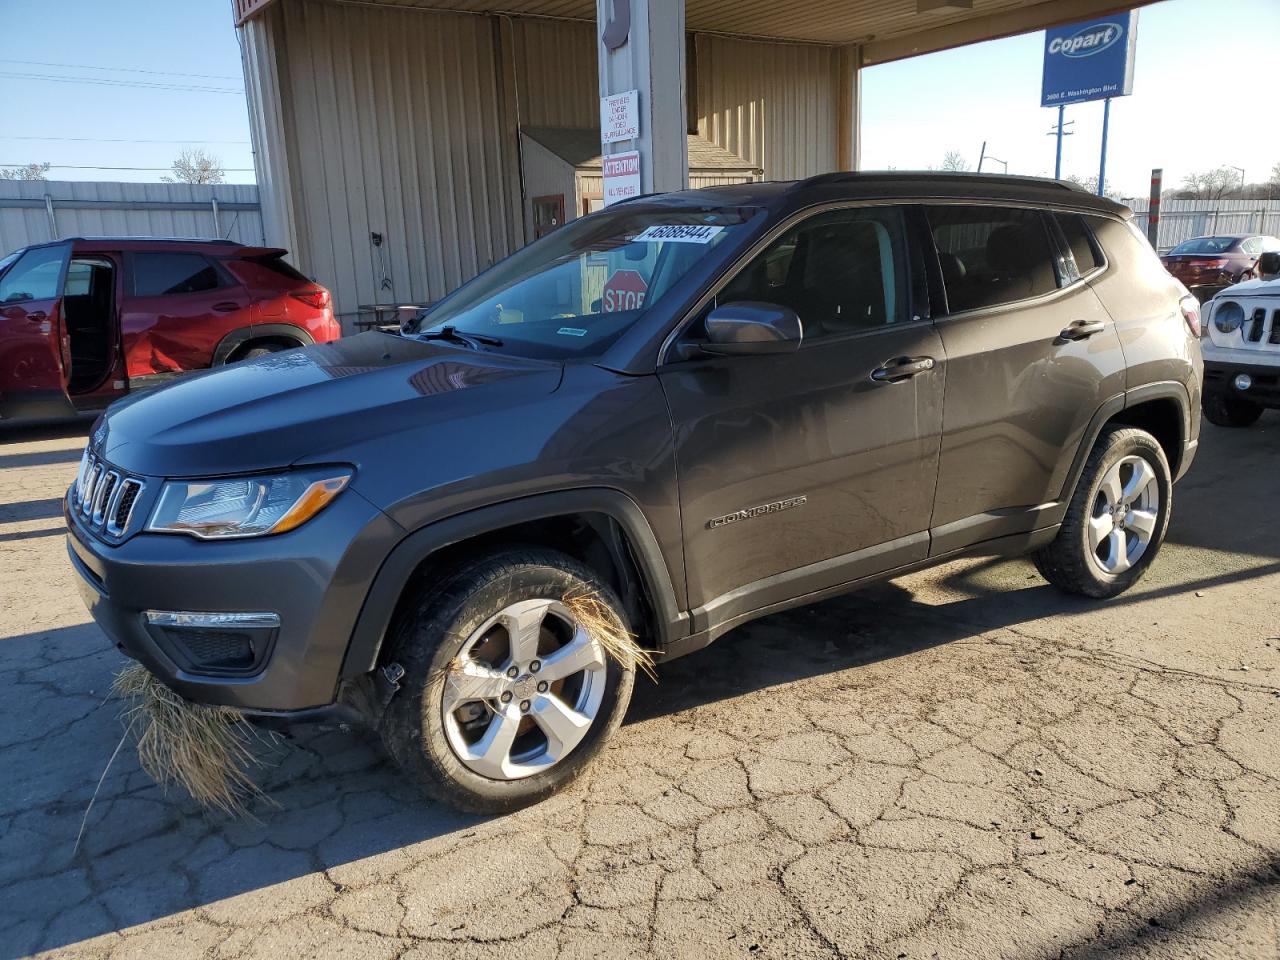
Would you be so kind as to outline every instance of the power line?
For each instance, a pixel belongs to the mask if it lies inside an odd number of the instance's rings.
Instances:
[[[6,58],[0,58],[0,63],[8,63],[61,68],[124,72],[164,76],[191,77],[189,78],[241,80],[242,76],[234,75],[219,75],[150,70],[145,69],[107,66],[99,66],[84,64],[69,64]]]
[[[172,171],[172,167],[99,166],[93,165],[75,165],[49,164],[50,169],[74,169],[97,170],[155,172],[167,172]],[[254,172],[254,168],[219,168],[224,172]],[[12,163],[0,162],[0,167],[26,167],[27,163]]]
[[[168,84],[145,81],[137,81],[96,78],[82,78],[58,77],[34,74],[0,71],[0,77],[52,82],[121,86],[160,90],[190,92],[217,93],[243,95],[244,89],[194,85]]]
[[[189,138],[181,139],[148,139],[114,138],[70,137],[15,135],[10,135],[0,134],[0,139],[8,139],[28,141],[85,142],[104,143],[168,144],[249,144],[248,140],[214,140]]]

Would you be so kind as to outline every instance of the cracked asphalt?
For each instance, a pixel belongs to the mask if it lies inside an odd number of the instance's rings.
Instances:
[[[747,626],[639,686],[626,725],[586,779],[553,801],[502,819],[467,817],[423,801],[401,783],[370,734],[316,731],[267,749],[259,779],[277,805],[256,808],[257,823],[204,814],[186,796],[162,793],[124,750],[109,769],[74,853],[84,810],[121,735],[116,705],[103,700],[121,658],[86,617],[66,558],[58,508],[85,439],[83,427],[19,432],[0,451],[0,957],[425,958],[449,957],[946,958],[1280,958],[1280,416],[1268,413],[1254,430],[1226,431],[1206,425],[1198,463],[1176,492],[1173,526],[1161,557],[1138,589],[1108,604],[1065,597],[1042,583],[1025,560],[965,560]]]

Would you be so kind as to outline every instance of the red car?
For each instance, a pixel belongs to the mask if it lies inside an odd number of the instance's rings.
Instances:
[[[340,335],[328,292],[284,261],[285,250],[214,240],[75,238],[23,248],[0,260],[0,422],[56,418],[98,410],[131,390],[155,384],[184,372],[217,366],[294,347],[337,339]]]
[[[1224,287],[1255,277],[1258,257],[1265,251],[1280,250],[1280,240],[1272,236],[1248,234],[1193,237],[1177,245],[1160,258],[1167,270],[1203,301]]]

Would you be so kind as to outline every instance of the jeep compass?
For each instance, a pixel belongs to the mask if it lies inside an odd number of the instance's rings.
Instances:
[[[1198,303],[1162,266],[1124,207],[1055,181],[981,175],[868,173],[713,188],[635,199],[568,223],[479,275],[397,333],[371,332],[205,372],[116,404],[97,422],[66,504],[69,555],[93,618],[122,650],[191,702],[230,705],[267,723],[357,717],[378,730],[396,763],[430,795],[475,812],[509,811],[560,790],[600,752],[626,712],[638,658],[603,642],[574,599],[590,597],[660,660],[690,654],[746,621],[966,554],[1031,554],[1042,576],[1068,592],[1109,599],[1131,586],[1154,561],[1169,523],[1174,481],[1188,469],[1198,444],[1201,371]]]

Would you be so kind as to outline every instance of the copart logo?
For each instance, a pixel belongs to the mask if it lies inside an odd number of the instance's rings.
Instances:
[[[1094,55],[1107,49],[1120,40],[1123,35],[1123,28],[1117,23],[1104,23],[1090,26],[1067,38],[1054,38],[1048,45],[1048,54],[1060,54],[1069,58],[1079,58]]]
[[[801,495],[737,511],[730,514],[714,518],[708,521],[707,525],[709,529],[715,529],[730,524],[745,520],[794,508],[807,502],[807,496]]]

